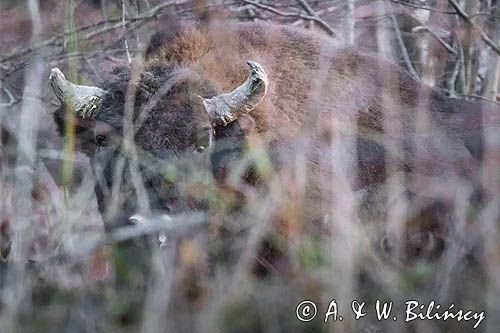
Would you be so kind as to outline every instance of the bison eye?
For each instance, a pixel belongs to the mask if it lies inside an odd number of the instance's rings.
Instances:
[[[98,146],[103,147],[105,147],[107,144],[107,138],[106,136],[101,134],[102,135],[97,135],[95,138],[95,142]]]
[[[205,149],[205,147],[203,146],[198,146],[196,149],[196,150],[198,153],[202,153]]]

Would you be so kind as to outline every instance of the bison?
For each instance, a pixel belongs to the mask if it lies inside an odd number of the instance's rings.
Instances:
[[[414,250],[432,253],[442,248],[453,201],[446,193],[452,193],[460,183],[470,189],[473,204],[479,205],[486,199],[481,184],[481,165],[485,152],[484,132],[498,130],[499,114],[496,105],[449,97],[445,92],[423,85],[401,68],[373,54],[338,46],[329,38],[313,32],[291,27],[263,23],[212,24],[206,26],[179,25],[153,36],[144,55],[130,66],[116,68],[102,78],[97,87],[76,85],[68,81],[58,68],[51,69],[50,84],[62,105],[53,115],[61,135],[69,117],[75,117],[75,135],[77,147],[89,156],[96,179],[95,192],[107,231],[129,223],[131,215],[158,212],[172,214],[189,211],[212,209],[211,197],[231,197],[225,211],[239,210],[272,185],[271,173],[278,174],[280,191],[293,205],[278,200],[284,211],[291,206],[298,211],[302,225],[326,220],[338,201],[337,187],[351,189],[364,219],[385,220],[387,212],[376,203],[381,200],[386,206],[402,198],[411,204],[405,216],[409,242],[425,239],[425,244],[416,245]],[[335,165],[344,165],[347,185],[335,183]],[[386,195],[389,181],[397,179],[401,190],[392,197]],[[350,142],[341,157],[332,146]],[[383,238],[383,247],[391,247]],[[296,171],[299,159],[301,172]]]

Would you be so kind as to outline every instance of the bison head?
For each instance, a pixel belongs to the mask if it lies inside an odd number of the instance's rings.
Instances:
[[[96,87],[77,85],[68,81],[58,68],[52,69],[49,80],[55,94],[63,105],[53,114],[60,133],[63,133],[68,117],[74,119],[77,146],[89,155],[96,179],[95,190],[100,210],[108,228],[123,224],[131,216],[139,212],[146,213],[154,210],[181,211],[202,205],[199,201],[192,199],[179,188],[178,184],[210,170],[208,162],[213,161],[213,151],[214,134],[228,125],[254,109],[265,96],[268,83],[267,76],[262,66],[253,61],[247,61],[250,73],[246,81],[231,92],[221,93],[210,79],[195,70],[167,65],[152,65],[137,73],[127,68],[117,68],[100,88]]]

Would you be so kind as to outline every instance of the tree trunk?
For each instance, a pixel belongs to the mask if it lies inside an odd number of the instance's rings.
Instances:
[[[465,86],[460,89],[463,94],[474,95],[476,88],[476,83],[479,66],[478,56],[477,37],[472,26],[460,18],[460,25],[463,26],[464,30],[462,41],[464,53],[464,65],[463,69],[465,78]],[[479,0],[463,0],[460,4],[467,14],[471,15],[479,12]]]
[[[484,78],[483,93],[482,95],[486,98],[495,101],[498,99],[498,90],[500,82],[500,56],[496,54],[493,50],[490,49],[488,59],[487,70]],[[492,18],[491,27],[491,36],[493,40],[498,44],[500,44],[500,24]],[[500,3],[497,3],[496,6],[492,6],[491,15],[494,16],[500,16]]]

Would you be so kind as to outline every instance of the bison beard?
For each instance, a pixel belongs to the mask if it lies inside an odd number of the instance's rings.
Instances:
[[[445,97],[443,92],[419,84],[404,70],[373,55],[350,49],[334,47],[332,40],[309,31],[276,25],[251,23],[234,25],[233,29],[222,28],[216,24],[206,27],[181,26],[153,37],[144,62],[132,68],[116,68],[98,88],[67,85],[62,73],[54,69],[50,80],[63,106],[53,115],[62,134],[67,110],[77,113],[76,136],[79,148],[89,154],[96,177],[95,191],[107,230],[123,225],[134,214],[160,211],[174,213],[208,208],[210,196],[223,196],[226,212],[241,209],[249,202],[248,193],[268,191],[266,184],[271,178],[269,168],[282,180],[284,199],[277,200],[276,221],[282,221],[281,213],[291,201],[301,211],[299,227],[306,231],[312,222],[325,220],[335,202],[332,192],[332,168],[331,143],[341,134],[355,142],[351,155],[356,156],[357,171],[351,184],[363,203],[359,215],[369,220],[384,220],[386,212],[375,209],[374,202],[388,200],[384,194],[387,180],[397,176],[403,181],[404,192],[398,194],[410,203],[407,230],[411,253],[434,253],[443,247],[442,235],[449,226],[452,199],[425,194],[425,189],[438,178],[450,185],[459,180],[477,192],[477,204],[481,204],[480,165],[483,154],[482,120],[498,127],[498,113],[494,106]],[[239,173],[234,170],[243,156],[265,150],[270,162],[264,172],[255,158]],[[207,180],[207,171],[213,176],[216,185],[207,196],[192,188]],[[297,155],[304,158],[304,179],[297,179],[295,169]],[[131,117],[127,116],[127,95],[135,94]],[[123,135],[131,118],[134,124],[133,136]],[[139,172],[141,179],[134,183],[134,170]],[[383,238],[383,247],[390,247],[390,241]],[[279,225],[284,233],[291,227]]]

